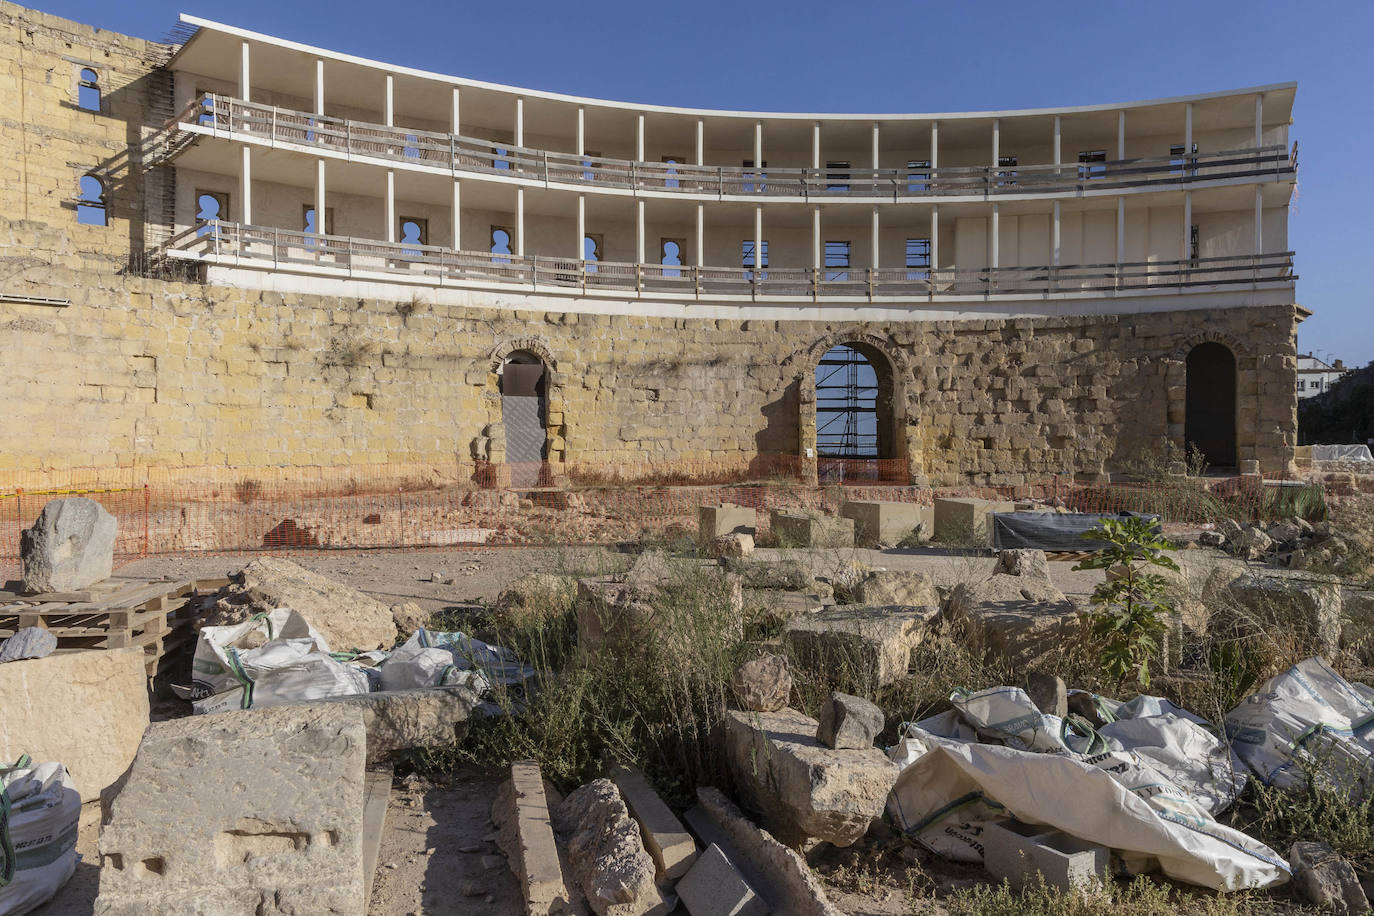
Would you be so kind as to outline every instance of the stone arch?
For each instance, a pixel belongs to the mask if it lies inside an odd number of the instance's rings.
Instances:
[[[861,353],[874,369],[878,388],[878,453],[885,473],[900,469],[899,476],[913,483],[924,479],[918,426],[919,408],[913,397],[913,368],[909,355],[889,338],[876,335],[863,326],[850,326],[829,332],[785,361],[784,367],[792,370],[799,392],[798,455],[804,479],[815,482],[818,476],[816,371],[825,354],[836,346],[847,345]]]
[[[493,484],[499,486],[561,485],[564,481],[567,458],[566,436],[567,432],[563,387],[556,357],[546,341],[537,337],[507,339],[489,352],[487,382],[483,394],[488,403],[488,424],[476,442],[485,443],[486,455],[476,454],[481,450],[474,444],[475,457],[487,459],[494,471]],[[542,450],[543,468],[536,480],[511,480],[508,462],[512,461],[505,423],[502,383],[506,365],[512,362],[539,362],[544,369],[540,389],[539,413],[544,429],[544,441]],[[519,359],[525,354],[532,359]]]
[[[1211,344],[1218,345],[1228,351],[1233,363],[1231,406],[1233,434],[1229,446],[1222,445],[1226,454],[1220,456],[1221,460],[1209,460],[1212,465],[1231,464],[1242,466],[1255,456],[1258,437],[1258,359],[1244,341],[1224,332],[1209,330],[1180,337],[1176,346],[1165,360],[1165,380],[1168,437],[1180,455],[1185,455],[1190,441],[1189,402],[1193,401],[1195,422],[1199,403],[1198,377],[1194,376],[1190,395],[1189,356],[1200,347]]]

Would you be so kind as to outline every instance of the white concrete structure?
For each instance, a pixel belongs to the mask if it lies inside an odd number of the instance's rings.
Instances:
[[[1287,248],[1287,213],[1296,178],[1296,149],[1288,140],[1294,83],[1144,102],[1017,111],[894,115],[735,112],[634,105],[502,86],[380,63],[183,15],[195,32],[170,63],[181,114],[172,127],[177,175],[176,234],[168,253],[209,263],[219,281],[327,291],[366,282],[380,291],[400,284],[452,289],[520,287],[534,294],[577,299],[572,308],[676,314],[705,305],[750,314],[801,317],[803,304],[832,306],[851,315],[919,309],[923,316],[1121,312],[1207,307],[1213,294],[1218,306],[1292,304],[1292,260]]]
[[[1312,354],[1297,354],[1297,397],[1301,399],[1313,397],[1327,390],[1341,377],[1350,371],[1344,365],[1343,360],[1335,360],[1334,364],[1330,364]]]

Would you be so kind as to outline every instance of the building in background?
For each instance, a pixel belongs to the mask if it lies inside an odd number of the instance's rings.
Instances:
[[[1344,366],[1343,361],[1338,359],[1330,364],[1312,354],[1297,354],[1297,373],[1296,392],[1299,399],[1310,398],[1327,390],[1341,377],[1350,371]]]

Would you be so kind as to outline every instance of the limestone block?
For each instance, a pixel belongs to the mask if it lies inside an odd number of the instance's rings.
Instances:
[[[362,914],[366,908],[363,843],[365,731],[360,710],[339,703],[243,710],[150,724],[128,776],[99,839],[103,864],[95,914],[113,916],[183,911],[191,900],[203,916],[236,916],[240,914]]]
[[[1291,846],[1289,859],[1293,874],[1293,880],[1300,898],[1338,916],[1355,916],[1371,912],[1371,906],[1357,874],[1351,864],[1324,842],[1300,841]]]
[[[1041,876],[1047,886],[1066,891],[1098,882],[1109,868],[1111,850],[1048,827],[1030,825],[1012,820],[988,824],[983,830],[984,866],[995,878],[1007,881],[1015,891],[1037,882],[1037,876]]]
[[[1081,611],[1047,580],[996,573],[984,581],[957,584],[945,603],[943,614],[946,619],[964,627],[974,643],[990,654],[999,656],[1015,665],[1024,665],[1055,649],[1068,645],[1083,637],[1084,618]]]
[[[906,676],[912,651],[923,639],[926,627],[938,614],[938,607],[844,605],[824,608],[819,612],[799,617],[788,623],[782,638],[797,664],[823,678],[846,674],[867,687],[876,687],[894,682]]]
[[[1000,512],[1012,512],[1015,505],[1010,501],[990,501],[972,498],[947,498],[937,497],[934,501],[934,539],[938,542],[971,546],[992,546],[992,514]]]
[[[1025,688],[1027,695],[1042,713],[1062,718],[1066,716],[1068,711],[1068,696],[1066,682],[1060,677],[1042,672],[1029,672],[1025,679]]]
[[[1220,625],[1220,617],[1235,615],[1260,628],[1276,626],[1290,632],[1296,632],[1312,641],[1317,652],[1329,658],[1339,650],[1342,626],[1342,595],[1340,582],[1332,576],[1324,581],[1316,575],[1299,580],[1255,575],[1239,578],[1227,587],[1230,607],[1213,609],[1210,626]]]
[[[690,916],[768,916],[769,908],[716,844],[712,844],[675,888]]]
[[[22,531],[20,547],[24,590],[30,594],[81,589],[108,578],[112,571],[114,545],[118,527],[115,519],[97,501],[84,497],[56,499],[47,503],[32,527]]]
[[[399,751],[420,747],[434,747],[452,745],[466,736],[472,710],[478,703],[478,695],[463,687],[437,687],[406,690],[382,690],[359,695],[330,698],[313,702],[347,705],[357,709],[362,713],[366,734],[367,763],[371,764],[382,761]]]
[[[738,533],[755,536],[757,532],[757,511],[753,508],[727,503],[717,506],[702,506],[698,508],[699,526],[698,542],[706,545],[725,535]]]
[[[928,538],[932,535],[934,527],[934,507],[910,503],[890,501],[860,501],[850,500],[842,505],[839,514],[854,521],[855,545],[862,547],[876,547],[881,544],[896,545],[915,531],[919,531],[920,537]]]
[[[885,725],[885,717],[881,709],[867,699],[833,691],[821,707],[817,736],[817,740],[825,746],[838,749],[870,749]]]
[[[771,712],[782,708],[788,704],[793,682],[786,657],[778,655],[767,655],[742,663],[732,674],[730,685],[735,698],[744,710]]]
[[[645,590],[635,585],[608,579],[579,579],[578,584],[577,612],[578,644],[580,651],[587,652],[632,647],[646,635],[655,610],[647,603]]]
[[[638,823],[632,818],[619,790],[610,780],[601,778],[573,791],[553,812],[554,827],[566,840],[567,854],[573,875],[591,908],[600,916],[642,916],[646,914],[667,914],[668,907],[655,883],[656,865],[643,844]]]
[[[831,516],[818,512],[801,510],[775,509],[770,511],[770,524],[779,544],[794,547],[819,547],[834,548],[854,546],[854,519]]]
[[[727,758],[737,786],[749,805],[763,816],[767,827],[786,844],[798,844],[810,837],[840,846],[850,846],[866,832],[874,818],[880,816],[899,769],[877,747],[864,750],[838,750],[825,747],[815,738],[819,722],[796,710],[788,708],[772,713],[726,711]]]
[[[1014,576],[1022,576],[1050,581],[1048,561],[1044,550],[1018,548],[1016,549],[1005,549],[998,552],[996,571]]]
[[[752,555],[755,549],[755,543],[752,535],[743,533],[734,533],[720,536],[710,543],[708,550],[709,555],[718,558],[744,558]]]
[[[927,574],[912,570],[875,570],[858,583],[854,590],[855,603],[872,606],[887,605],[897,605],[919,607],[934,607],[940,604],[939,594],[933,582]]]
[[[639,770],[632,767],[618,766],[612,769],[611,777],[632,815],[639,824],[644,845],[655,861],[657,880],[675,881],[688,872],[697,857],[696,844],[681,823],[650,785]]]
[[[136,648],[82,651],[0,664],[0,705],[3,709],[3,724],[0,728],[0,761],[12,761],[27,753],[36,761],[56,761],[66,766],[84,803],[92,801],[121,778],[133,760],[150,718],[144,650]]]
[[[511,778],[502,784],[492,805],[492,820],[497,828],[497,841],[521,887],[527,913],[540,916],[570,910],[573,899],[565,880],[562,861],[555,840],[542,776],[537,762],[528,760],[512,763]]]

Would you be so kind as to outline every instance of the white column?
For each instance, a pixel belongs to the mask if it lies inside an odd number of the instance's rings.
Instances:
[[[316,217],[315,222],[316,234],[324,235],[327,227],[325,217],[326,211],[326,190],[325,159],[319,158],[316,163],[314,205]]]
[[[880,237],[880,227],[879,208],[875,205],[872,210],[871,245],[871,267],[875,270],[879,268]]]
[[[389,242],[396,242],[396,215],[394,170],[388,169],[386,174],[385,207],[386,230],[385,239]],[[317,211],[317,225],[324,225],[324,217],[321,211]]]
[[[1185,157],[1190,156],[1192,149],[1193,119],[1193,103],[1186,103],[1185,110],[1184,151]]]
[[[997,167],[1000,156],[1000,119],[994,119],[992,126],[991,165],[994,169]]]
[[[876,172],[880,167],[880,125],[875,122],[872,126],[872,156],[873,168]]]
[[[239,98],[245,101],[250,101],[251,88],[250,75],[250,46],[248,41],[244,40],[241,44],[241,53],[239,83]]]
[[[636,161],[645,161],[645,115],[641,113],[637,116],[636,139]]]
[[[390,74],[385,75],[384,116],[384,124],[387,126],[394,126],[394,76]]]
[[[1257,94],[1255,98],[1255,144],[1256,148],[1260,148],[1263,144],[1263,94]]]
[[[516,97],[515,117],[514,144],[517,147],[524,147],[524,138],[523,97]]]
[[[324,112],[324,61],[317,58],[315,72],[314,111],[316,115],[323,116]]]
[[[999,237],[1000,233],[999,214],[999,204],[993,203],[990,222],[990,236],[989,249],[990,255],[989,266],[994,269],[999,268]]]
[[[575,154],[580,157],[585,153],[585,109],[580,106],[577,110],[576,127]]]
[[[696,262],[698,267],[705,266],[704,239],[704,204],[698,203],[696,207]]]
[[[764,266],[763,262],[762,235],[763,237],[762,222],[762,206],[755,206],[754,232],[755,246],[755,264],[754,269],[756,277],[760,276]]]
[[[1124,160],[1126,157],[1126,114],[1124,110],[1120,110],[1118,114],[1117,132],[1118,136],[1117,151],[1117,160]]]
[[[1116,240],[1116,263],[1119,265],[1125,262],[1125,197],[1117,197]]]
[[[647,263],[646,259],[645,228],[645,200],[637,200],[636,247],[636,263],[641,264]]]
[[[1061,262],[1061,218],[1060,201],[1055,200],[1053,204],[1052,233],[1052,262],[1053,266],[1059,266]]]
[[[930,164],[933,169],[938,167],[938,140],[939,126],[938,121],[932,121],[931,125],[930,140]]]
[[[251,149],[250,145],[243,145],[241,152],[241,157],[239,183],[240,211],[240,220],[243,225],[252,225],[252,192],[251,169]]]
[[[1180,260],[1187,260],[1190,256],[1190,239],[1192,212],[1191,191],[1184,191],[1182,236]]]
[[[1054,165],[1059,166],[1062,162],[1062,127],[1061,116],[1054,116],[1053,147]]]
[[[939,212],[938,205],[932,205],[931,212],[930,235],[930,267],[932,271],[938,270],[939,266]]]
[[[813,268],[818,272],[823,268],[821,232],[821,206],[813,206],[812,225]]]
[[[820,122],[814,122],[812,134],[812,168],[818,170],[822,167],[821,156],[821,126]]]
[[[585,195],[579,195],[577,200],[576,239],[575,257],[579,260],[585,260],[585,242],[586,234],[585,213]]]
[[[1254,254],[1259,255],[1264,253],[1263,242],[1263,228],[1262,224],[1263,212],[1263,185],[1256,185],[1254,201],[1255,217],[1255,235]]]
[[[704,119],[698,118],[696,124],[696,141],[695,158],[697,166],[704,166]]]
[[[516,240],[515,255],[523,257],[525,252],[524,209],[524,188],[519,186],[516,190],[516,224],[515,228]]]
[[[461,189],[459,180],[455,178],[453,182],[451,215],[452,223],[452,249],[461,251]]]
[[[461,133],[460,124],[460,88],[455,85],[452,89],[451,114],[451,133],[457,135]]]

